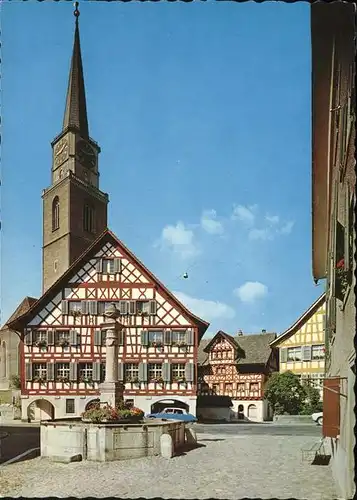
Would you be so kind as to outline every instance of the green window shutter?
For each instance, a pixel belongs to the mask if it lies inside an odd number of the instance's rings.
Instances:
[[[192,362],[188,362],[185,366],[185,377],[188,382],[194,382],[194,365]]]
[[[281,348],[280,351],[280,362],[282,362],[286,363],[287,361],[287,348]]]
[[[47,363],[46,366],[47,377],[47,381],[53,381],[54,379],[54,363]]]
[[[128,314],[128,301],[120,301],[119,304],[120,315],[124,315]]]
[[[94,331],[94,346],[101,346],[102,344],[102,339],[101,330],[97,329],[95,330]]]
[[[99,382],[101,379],[101,363],[99,362],[93,362],[93,373],[92,378],[93,376],[93,381]]]
[[[129,314],[131,315],[135,315],[136,313],[136,301],[131,300],[130,302],[129,300]]]
[[[171,364],[169,363],[163,363],[162,366],[162,375],[164,382],[170,382],[171,380]]]
[[[96,270],[98,273],[102,273],[103,271],[103,262],[101,258],[97,260],[96,265]]]
[[[82,315],[87,315],[88,313],[89,306],[89,302],[85,300],[84,300],[82,301],[81,302],[81,311]]]
[[[122,362],[118,362],[118,380],[122,382],[124,379],[124,366]]]
[[[70,381],[74,381],[73,382],[77,381],[77,368],[78,366],[76,362],[72,363],[69,364],[70,370]]]
[[[139,363],[139,380],[143,382],[147,382],[148,376],[148,368],[147,363]]]
[[[69,305],[68,300],[62,300],[61,302],[61,306],[62,314],[64,315],[68,315],[69,313]]]
[[[33,338],[32,329],[26,329],[25,331],[25,335],[24,339],[25,341],[25,345],[27,345],[29,346],[33,344]]]
[[[312,348],[309,344],[308,346],[302,346],[302,361],[311,361],[312,357]]]
[[[47,345],[49,346],[53,346],[54,344],[54,339],[55,333],[53,329],[48,329],[47,332]]]
[[[118,333],[118,345],[122,346],[123,344],[124,346],[124,331],[122,328]]]
[[[26,381],[32,381],[33,377],[32,372],[32,363],[30,362],[25,364],[25,371]]]
[[[156,315],[157,311],[157,305],[156,300],[150,300],[150,310],[149,314],[152,315]]]
[[[142,330],[141,335],[141,345],[146,346],[148,346],[149,337],[148,332],[147,330]]]
[[[98,302],[93,300],[94,301],[89,301],[89,314],[92,315],[97,315],[98,313]]]
[[[119,258],[114,258],[113,266],[113,270],[114,274],[119,273],[121,273],[121,259]]]
[[[172,334],[171,330],[165,330],[164,333],[164,344],[167,345],[171,345],[172,343]]]
[[[187,345],[192,346],[194,345],[194,333],[192,329],[188,329],[186,332],[186,339]]]
[[[72,329],[70,331],[70,345],[73,346],[77,346],[78,344],[78,335],[76,330]]]

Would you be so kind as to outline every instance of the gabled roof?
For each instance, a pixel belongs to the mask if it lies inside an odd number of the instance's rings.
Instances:
[[[179,306],[183,313],[187,315],[199,328],[200,338],[203,336],[210,324],[196,316],[192,313],[158,280],[131,251],[107,228],[92,244],[45,293],[31,306],[29,310],[11,321],[10,328],[18,329],[22,329],[45,305],[51,298],[55,297],[57,293],[61,290],[71,277],[75,275],[77,271],[101,249],[104,244],[109,242],[120,247],[123,253],[127,255],[135,264],[144,275],[161,289],[166,297]]]
[[[326,295],[324,292],[310,307],[310,308],[303,313],[292,326],[280,335],[274,340],[270,344],[271,347],[276,347],[283,341],[289,338],[309,320],[318,309],[322,306],[325,301]]]
[[[235,340],[234,337],[220,330],[215,334],[215,335],[207,344],[204,349],[206,353],[207,352],[208,353],[215,341],[218,336],[221,336],[227,340],[233,347],[238,348],[238,345],[237,345]]]
[[[270,344],[276,337],[276,333],[270,333],[248,334],[238,335],[234,337],[223,332],[219,331],[212,339],[202,339],[199,345],[198,352],[198,364],[203,366],[208,364],[208,353],[213,341],[219,333],[227,336],[227,338],[236,349],[237,353],[236,361],[238,365],[266,364],[268,361],[271,354],[271,349]]]
[[[37,300],[37,299],[32,297],[26,296],[18,306],[11,316],[9,318],[1,328],[0,331],[2,331],[9,328],[9,324],[26,313]]]

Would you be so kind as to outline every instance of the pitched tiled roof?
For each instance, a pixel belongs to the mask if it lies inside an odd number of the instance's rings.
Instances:
[[[37,299],[32,297],[26,296],[19,305],[14,312],[6,322],[0,330],[4,330],[9,328],[8,324],[27,312],[30,308],[37,300]]]
[[[265,364],[268,362],[271,352],[271,348],[269,344],[276,338],[276,333],[262,333],[258,334],[247,334],[239,335],[234,337],[230,336],[241,349],[242,353],[238,352],[237,364]],[[213,339],[202,339],[199,345],[198,352],[198,364],[203,365],[208,364],[208,353],[204,352],[204,350]]]

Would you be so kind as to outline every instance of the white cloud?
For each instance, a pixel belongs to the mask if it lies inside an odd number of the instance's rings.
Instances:
[[[248,236],[250,240],[271,240],[273,239],[273,235],[269,228],[261,229],[252,228],[249,232]]]
[[[234,317],[235,313],[234,309],[226,304],[216,301],[207,300],[194,298],[181,292],[173,292],[176,297],[194,314],[207,321],[210,321],[218,319],[230,319]]]
[[[232,292],[244,303],[252,303],[259,299],[263,298],[267,295],[268,291],[267,286],[259,282],[252,282],[248,281],[238,288],[237,288]]]
[[[185,227],[184,222],[178,221],[176,226],[172,225],[168,225],[163,228],[159,245],[163,248],[169,248],[182,257],[187,258],[195,256],[199,254],[200,252],[195,242],[194,234],[192,230]]]
[[[207,210],[203,211],[201,218],[201,225],[202,227],[207,233],[212,234],[222,234],[224,230],[223,226],[221,222],[217,220],[217,214],[215,210],[211,209],[212,210]]]
[[[249,225],[253,225],[255,221],[255,216],[254,212],[257,208],[257,205],[248,206],[239,205],[235,205],[233,211],[231,218],[234,220],[239,220]]]
[[[271,224],[278,224],[280,220],[280,217],[277,215],[275,215],[271,216],[267,214],[265,217],[265,220]]]
[[[290,234],[292,230],[295,223],[292,221],[290,221],[280,228],[279,232],[282,234]]]

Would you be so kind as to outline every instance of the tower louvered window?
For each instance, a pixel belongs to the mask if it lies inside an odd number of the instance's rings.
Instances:
[[[84,231],[92,233],[96,232],[95,231],[95,212],[93,207],[87,204],[85,204],[83,208],[83,227]]]

